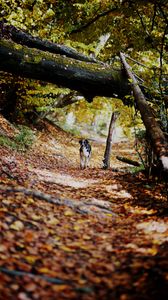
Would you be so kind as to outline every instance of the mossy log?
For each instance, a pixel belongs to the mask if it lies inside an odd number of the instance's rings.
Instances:
[[[139,167],[140,166],[142,165],[137,161],[135,161],[131,159],[125,157],[117,156],[116,155],[116,159],[117,159],[122,162],[135,166]]]
[[[122,69],[117,70],[107,66],[103,66],[100,64],[85,62],[65,57],[57,54],[53,54],[39,50],[30,48],[17,44],[10,40],[0,39],[0,70],[21,76],[33,79],[36,79],[52,83],[75,90],[83,94],[88,101],[91,102],[94,96],[100,96],[113,97],[117,95],[121,99],[130,92],[129,84],[125,73]]]
[[[63,45],[51,42],[51,41],[40,39],[39,37],[35,37],[31,35],[26,32],[19,29],[14,26],[5,24],[5,23],[1,21],[0,24],[1,36],[5,38],[6,37],[11,39],[15,42],[19,44],[24,45],[30,48],[35,48],[43,51],[47,51],[51,53],[56,54],[64,55],[68,57],[83,61],[95,63],[98,62],[95,58],[89,57],[83,54],[78,52],[74,49],[70,47]]]

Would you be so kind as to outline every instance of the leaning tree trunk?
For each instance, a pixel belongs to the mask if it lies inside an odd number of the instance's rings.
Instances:
[[[143,94],[139,86],[135,77],[131,72],[131,68],[127,62],[126,63],[125,57],[123,53],[120,53],[120,57],[129,79],[131,80],[131,84],[135,99],[136,103],[141,115],[144,124],[148,135],[150,137],[151,141],[154,151],[158,158],[161,162],[164,170],[168,171],[168,143],[163,132],[160,127],[158,123],[155,119],[152,112],[150,107],[149,107],[144,95]]]
[[[115,127],[115,123],[119,114],[118,112],[113,112],[112,114],[110,123],[109,128],[108,135],[107,139],[105,152],[104,154],[103,165],[103,169],[109,169],[110,167],[110,158],[112,146],[112,140]]]

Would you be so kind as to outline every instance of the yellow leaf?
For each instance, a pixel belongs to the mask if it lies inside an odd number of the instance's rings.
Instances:
[[[91,238],[92,237],[86,234],[85,234],[81,237],[85,240],[90,240]]]
[[[33,220],[37,221],[41,219],[41,216],[35,214],[31,214],[31,216],[32,220]]]
[[[54,236],[54,240],[57,241],[61,240],[60,239],[60,237],[58,236]]]
[[[50,225],[56,225],[61,222],[57,219],[58,218],[53,217],[49,219],[47,223]]]
[[[32,198],[28,198],[26,201],[27,204],[31,204],[35,202],[34,201]]]
[[[63,245],[59,247],[66,252],[73,252],[74,250],[73,249]]]
[[[20,220],[16,221],[12,224],[10,226],[11,229],[18,231],[22,230],[24,228],[24,224],[20,221],[18,221]]]
[[[148,251],[148,254],[155,255],[158,253],[158,249],[155,247],[148,249],[147,253]]]
[[[54,292],[59,292],[63,291],[67,289],[67,285],[54,285],[52,286],[52,290],[56,291]]]
[[[75,213],[71,210],[66,210],[64,213],[65,216],[73,216],[74,214]]]
[[[108,213],[106,213],[106,216],[113,217],[115,215]]]
[[[74,225],[73,229],[76,231],[80,230],[81,228],[82,227],[78,225]]]
[[[50,270],[48,268],[43,267],[37,270],[41,273],[48,273],[46,274],[50,273]]]
[[[33,255],[31,256],[30,254],[29,256],[25,256],[25,260],[29,263],[32,264],[36,263],[35,262],[38,258],[38,257]]]

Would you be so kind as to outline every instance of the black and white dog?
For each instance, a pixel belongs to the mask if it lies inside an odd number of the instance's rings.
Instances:
[[[80,165],[81,169],[84,169],[88,167],[91,155],[91,146],[88,141],[87,139],[83,139],[79,141],[80,145],[81,145],[80,148]]]

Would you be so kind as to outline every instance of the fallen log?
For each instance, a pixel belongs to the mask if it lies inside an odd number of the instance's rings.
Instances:
[[[117,158],[118,160],[131,165],[136,166],[140,166],[142,165],[138,162],[127,158],[126,157],[116,156],[116,160]]]
[[[121,69],[114,69],[110,66],[104,66],[94,63],[85,62],[54,54],[35,49],[31,49],[25,46],[19,45],[10,40],[0,39],[0,70],[14,74],[23,77],[40,80],[52,83],[78,91],[90,102],[96,96],[115,97],[116,93],[120,99],[123,99],[125,95],[129,93],[130,89],[127,78],[124,71]]]
[[[129,65],[126,61],[123,53],[120,53],[120,55],[121,61],[126,71],[127,75],[130,80],[130,84],[132,88],[137,107],[139,109],[147,134],[149,137],[155,153],[160,161],[162,165],[162,167],[167,173],[168,171],[168,143],[165,136],[158,123],[155,119],[153,113],[146,100],[144,95],[141,90],[135,77],[132,73],[131,67]]]
[[[98,63],[98,62],[99,61],[94,58],[86,56],[83,54],[78,52],[74,49],[64,45],[57,44],[47,40],[43,40],[38,37],[35,37],[31,35],[24,31],[20,30],[15,27],[11,25],[7,25],[3,22],[1,20],[0,25],[0,29],[1,33],[0,35],[6,38],[10,37],[13,41],[19,44],[24,45],[30,48],[35,48],[41,50],[51,52],[49,53],[64,55],[67,57],[73,58],[78,60],[87,62]]]

